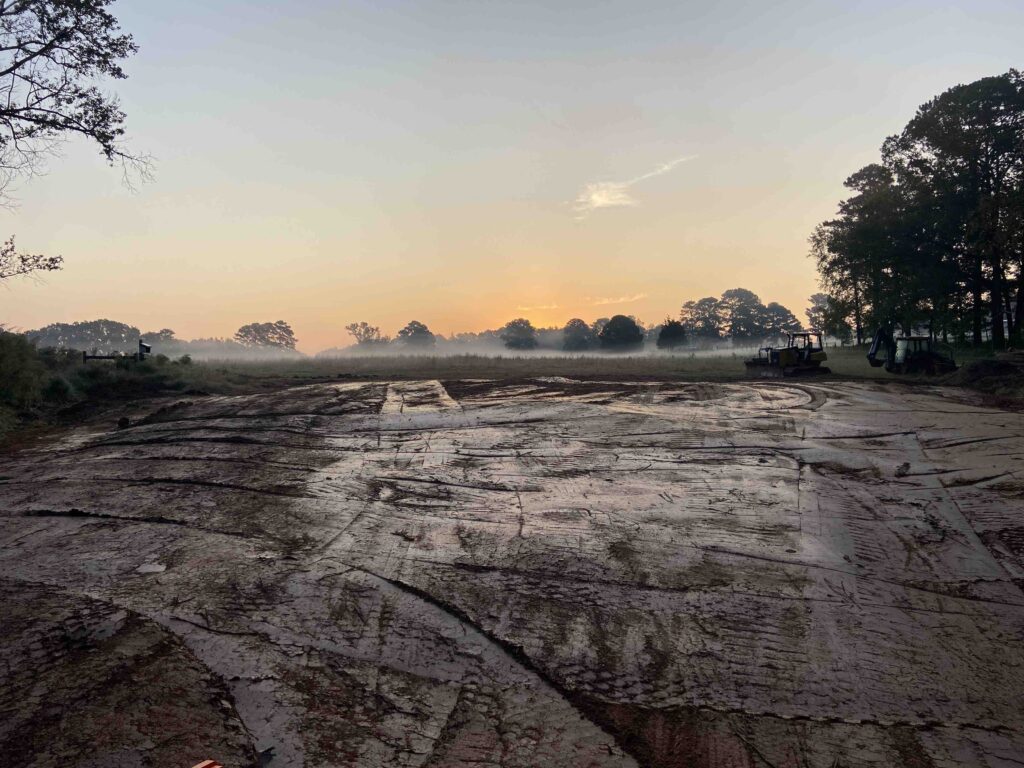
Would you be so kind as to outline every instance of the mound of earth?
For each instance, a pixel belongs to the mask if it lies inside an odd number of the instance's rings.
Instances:
[[[950,378],[949,383],[1004,397],[1024,398],[1024,352],[1014,351],[998,354],[994,357],[971,362],[960,369]]]

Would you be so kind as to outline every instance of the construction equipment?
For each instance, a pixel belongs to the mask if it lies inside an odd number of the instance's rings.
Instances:
[[[831,373],[830,369],[822,364],[828,358],[823,346],[821,333],[816,331],[802,331],[788,333],[785,347],[763,347],[758,350],[757,356],[745,361],[748,374],[755,377],[770,378],[822,375]]]
[[[927,336],[917,336],[909,335],[894,337],[890,329],[886,327],[880,327],[875,333],[867,354],[867,359],[872,367],[885,367],[887,372],[898,374],[916,374],[939,375],[956,371],[957,367],[950,347]]]

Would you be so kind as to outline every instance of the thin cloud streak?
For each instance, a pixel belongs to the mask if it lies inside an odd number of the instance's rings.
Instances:
[[[604,306],[608,305],[630,303],[642,300],[649,295],[645,293],[638,293],[631,295],[623,296],[615,298],[604,297],[600,297],[592,299],[587,298],[591,302],[590,306]]]
[[[516,311],[548,310],[560,308],[558,304],[549,304],[545,305],[519,306],[516,307]]]
[[[575,220],[582,220],[595,210],[614,207],[634,207],[640,204],[630,193],[630,188],[643,181],[668,173],[681,164],[695,158],[696,154],[678,158],[663,164],[648,172],[625,181],[595,182],[586,184],[575,199],[573,208],[576,213]]]

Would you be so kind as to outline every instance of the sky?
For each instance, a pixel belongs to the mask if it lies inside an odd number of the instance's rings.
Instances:
[[[285,319],[307,353],[350,343],[343,326],[362,319],[392,334],[413,318],[444,334],[498,327],[516,316],[546,326],[622,313],[656,324],[687,301],[742,286],[801,315],[818,282],[806,241],[816,223],[832,217],[847,175],[876,159],[883,138],[902,129],[919,105],[953,85],[1024,66],[1024,3],[1013,1],[750,0],[645,2],[293,1],[287,3],[120,0],[111,9],[141,48],[126,66],[129,80],[103,86],[119,95],[128,117],[129,148],[154,157],[153,180],[128,188],[91,145],[69,141],[44,175],[16,187],[17,207],[0,213],[0,234],[15,234],[20,249],[65,256],[65,269],[42,280],[7,281],[0,289],[0,323],[25,330],[52,323],[110,317],[148,330],[170,327],[182,338],[229,337],[244,323]]]

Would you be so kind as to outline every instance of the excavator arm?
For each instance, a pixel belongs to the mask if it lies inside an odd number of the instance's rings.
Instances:
[[[867,359],[872,367],[879,367],[891,363],[895,357],[895,343],[891,331],[886,327],[880,327],[876,332],[873,338],[867,354]],[[878,357],[879,350],[884,347],[885,353],[883,357]]]

